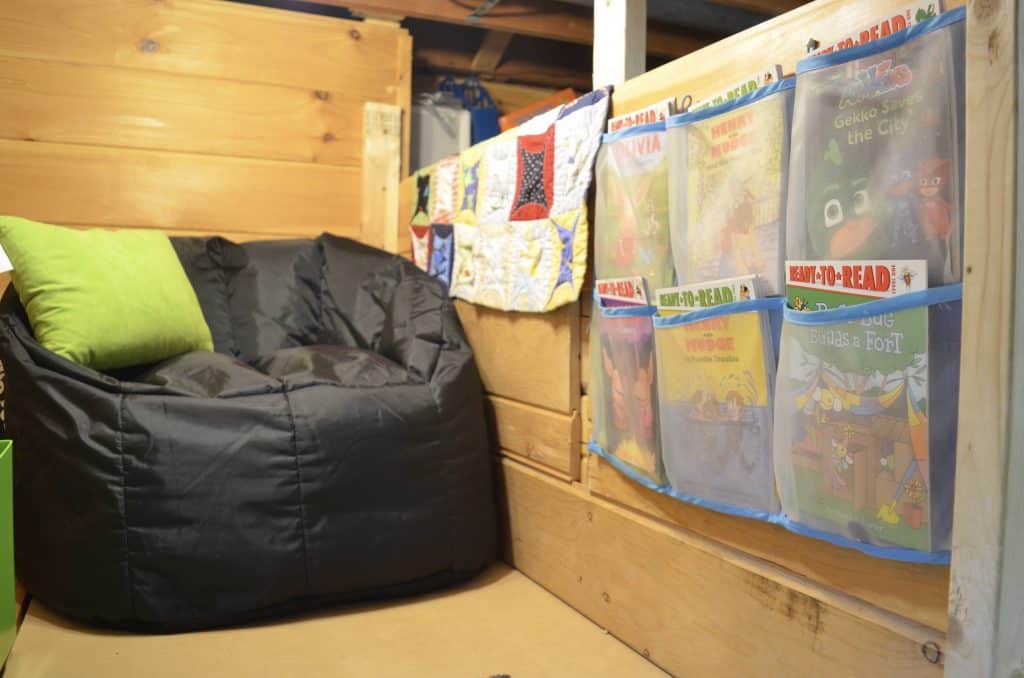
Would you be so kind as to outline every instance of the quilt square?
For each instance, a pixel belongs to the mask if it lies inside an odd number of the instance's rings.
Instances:
[[[474,298],[477,282],[477,254],[476,249],[480,229],[475,225],[456,223],[454,227],[454,250],[450,292],[450,296],[468,299]]]
[[[430,217],[431,222],[435,224],[452,224],[455,212],[457,193],[458,175],[460,166],[459,155],[453,155],[438,162],[433,173],[431,189],[433,200],[433,205]]]
[[[447,288],[451,283],[454,243],[454,237],[453,226],[449,224],[433,224],[429,267],[428,273],[442,281]]]
[[[591,183],[598,145],[589,141],[601,136],[606,121],[608,101],[605,90],[598,90],[564,106],[555,125],[554,196],[549,214],[556,215],[576,209],[584,203]]]
[[[474,249],[474,268],[476,275],[475,297],[471,300],[476,303],[498,309],[507,309],[506,300],[506,260],[512,240],[511,235],[514,227],[506,223],[489,223],[478,226],[477,244]]]
[[[429,224],[430,212],[430,198],[431,172],[416,173],[416,189],[414,197],[414,205],[410,224]]]
[[[412,244],[413,257],[413,261],[416,266],[422,270],[429,271],[432,236],[433,236],[433,230],[430,224],[414,224],[409,225]]]
[[[478,189],[477,208],[478,224],[503,224],[509,221],[514,194],[516,163],[516,141],[514,135],[505,134],[486,143],[483,149],[482,185]]]
[[[506,303],[509,310],[538,312],[545,308],[550,297],[552,288],[558,275],[558,267],[561,254],[561,241],[548,218],[530,221],[514,222],[506,251]]]
[[[517,140],[517,160],[516,189],[510,217],[513,221],[545,219],[550,211],[553,194],[554,158],[555,150],[555,128],[552,124],[544,134],[528,136],[520,136]]]
[[[471,148],[460,154],[459,203],[455,218],[455,223],[472,224],[477,224],[477,212],[480,194],[484,154],[482,149]]]

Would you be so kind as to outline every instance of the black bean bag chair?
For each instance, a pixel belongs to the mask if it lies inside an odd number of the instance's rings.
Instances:
[[[5,369],[5,434],[14,440],[16,571],[30,592],[51,608],[86,622],[138,630],[174,631],[236,623],[331,602],[407,595],[455,583],[475,574],[496,555],[494,499],[478,372],[453,306],[438,283],[404,260],[346,239],[325,235],[313,240],[235,244],[222,239],[174,238],[174,245],[193,285],[213,335],[216,353],[192,352],[153,366],[101,375],[48,352],[37,343],[12,289],[0,305],[0,358]]]

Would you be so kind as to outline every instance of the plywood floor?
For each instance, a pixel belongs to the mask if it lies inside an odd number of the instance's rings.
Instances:
[[[656,667],[515,570],[497,564],[475,580],[454,590],[377,605],[350,606],[278,623],[177,635],[149,636],[93,630],[66,621],[34,602],[29,609],[8,662],[5,678],[88,678],[212,676],[276,677],[408,677],[485,678],[503,673],[514,678],[589,676],[637,677],[664,676]]]

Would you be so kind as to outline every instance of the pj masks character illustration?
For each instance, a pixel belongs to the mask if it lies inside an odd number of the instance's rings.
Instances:
[[[874,192],[869,179],[870,164],[865,157],[860,157],[849,149],[842,151],[835,139],[831,139],[821,160],[810,173],[806,206],[806,222],[811,256],[824,259],[880,258],[886,254],[889,241],[875,233],[889,223],[889,207],[885,192]]]
[[[936,274],[940,276],[945,267],[948,254],[948,242],[952,227],[950,217],[952,205],[944,198],[949,180],[949,161],[941,158],[930,158],[919,163],[917,170],[917,191],[919,198],[918,205],[919,219],[925,239],[928,243],[928,259],[930,278]]]

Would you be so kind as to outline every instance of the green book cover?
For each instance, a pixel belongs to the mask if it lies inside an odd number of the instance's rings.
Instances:
[[[784,348],[785,356],[778,407],[790,416],[788,440],[793,469],[790,513],[800,522],[866,542],[928,551],[932,549],[928,433],[928,308],[922,307],[826,325],[788,325]],[[792,309],[813,311],[853,305],[927,288],[927,262],[923,260],[875,261],[790,261],[786,263],[787,300]]]

